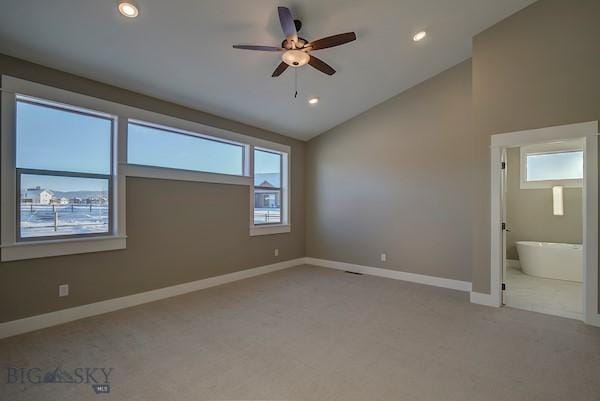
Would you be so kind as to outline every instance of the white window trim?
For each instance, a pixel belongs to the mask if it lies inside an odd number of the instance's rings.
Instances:
[[[112,108],[107,108],[104,101],[86,96],[2,75],[2,123],[1,132],[2,162],[0,169],[2,178],[0,186],[2,206],[1,215],[1,243],[0,261],[8,261],[120,249],[126,248],[125,219],[125,196],[124,179],[118,168],[120,156],[119,147],[122,142],[119,135],[121,120]],[[17,94],[67,105],[106,114],[114,120],[112,138],[113,147],[112,152],[113,167],[112,172],[113,177],[112,188],[113,193],[112,206],[113,231],[109,234],[83,238],[79,237],[55,239],[46,239],[38,241],[17,242],[16,235],[16,144],[16,106]]]
[[[253,178],[250,188],[250,236],[270,235],[277,234],[287,233],[291,232],[291,190],[290,186],[291,178],[291,150],[284,151],[280,149],[276,149],[266,146],[251,146],[250,153],[250,163],[251,171],[254,172],[254,149],[263,150],[280,153],[282,157],[281,188],[281,203],[282,207],[280,224],[274,224],[254,225],[254,180]]]
[[[583,188],[583,179],[569,179],[551,180],[527,181],[527,156],[531,154],[536,154],[553,153],[573,151],[582,151],[584,148],[584,142],[580,139],[565,141],[557,141],[549,143],[531,145],[520,147],[520,189],[549,189],[555,186],[562,186],[568,188]]]
[[[69,91],[8,76],[2,74],[0,145],[2,150],[0,166],[0,198],[2,206],[0,212],[0,261],[7,261],[120,249],[126,249],[126,176],[239,185],[246,185],[250,190],[250,235],[264,235],[290,232],[291,190],[290,170],[291,150],[289,146],[218,128]],[[96,237],[16,242],[16,175],[15,144],[16,94],[42,99],[106,114],[115,117],[115,125],[113,157],[113,234]],[[127,131],[129,121],[153,125],[196,135],[244,145],[244,172],[242,176],[127,164]],[[285,195],[285,206],[282,212],[282,224],[265,226],[253,226],[253,147],[263,148],[286,155],[283,196]]]
[[[137,177],[158,179],[175,180],[197,182],[213,183],[237,185],[248,186],[252,186],[252,177],[195,171],[142,165],[132,164],[123,164],[121,168],[125,176],[130,177]]]

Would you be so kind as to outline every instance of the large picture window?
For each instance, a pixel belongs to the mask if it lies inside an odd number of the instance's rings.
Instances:
[[[282,154],[265,150],[255,149],[254,154],[254,225],[271,224],[282,224]]]
[[[101,235],[110,233],[112,224],[111,213],[112,147],[113,119],[90,111],[70,108],[25,97],[18,97],[16,104],[16,139],[17,241],[25,240],[64,237]]]

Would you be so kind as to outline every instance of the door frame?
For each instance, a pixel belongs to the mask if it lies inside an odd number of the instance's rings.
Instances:
[[[598,121],[587,122],[558,126],[493,135],[490,148],[491,154],[490,162],[491,174],[491,253],[490,304],[499,307],[502,303],[502,289],[503,249],[502,238],[503,234],[502,225],[501,182],[503,172],[501,168],[501,156],[504,149],[545,142],[581,138],[585,138],[583,205],[583,246],[584,250],[583,261],[583,319],[585,323],[600,327],[600,320],[598,290],[598,138],[599,129]]]

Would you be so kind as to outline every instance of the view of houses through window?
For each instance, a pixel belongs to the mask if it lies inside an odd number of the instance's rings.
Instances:
[[[282,222],[281,217],[281,200],[282,196],[281,183],[282,161],[282,155],[278,153],[263,150],[255,149],[254,154],[254,225],[267,224],[277,224]]]
[[[18,222],[17,233],[20,239],[77,235],[102,234],[110,232],[110,193],[112,119],[39,103],[29,100],[18,100],[17,105],[17,182],[19,199],[17,218]]]

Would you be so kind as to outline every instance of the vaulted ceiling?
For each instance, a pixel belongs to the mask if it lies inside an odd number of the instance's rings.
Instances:
[[[258,0],[138,0],[141,11],[137,19],[126,19],[117,12],[115,0],[74,1],[70,0],[4,0],[0,17],[0,52],[156,97],[301,139],[306,140],[339,124],[406,89],[470,57],[472,36],[529,4],[532,0],[311,0],[285,2]],[[299,97],[293,99],[294,73],[289,68],[280,78],[271,78],[271,73],[280,61],[280,54],[235,50],[231,46],[238,43],[280,45],[283,37],[277,16],[277,5],[286,5],[303,24],[301,36],[310,40],[353,30],[358,36],[357,41],[335,48],[318,51],[318,56],[338,71],[334,76],[327,76],[306,65],[298,71]],[[427,38],[416,44],[411,37],[420,30],[427,30]],[[314,95],[321,99],[318,105],[310,106],[306,100]]]

